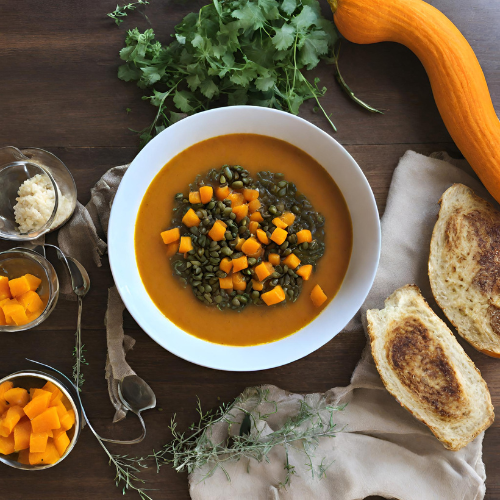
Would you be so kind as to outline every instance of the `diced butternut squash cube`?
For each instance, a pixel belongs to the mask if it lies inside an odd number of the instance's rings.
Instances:
[[[268,259],[270,263],[274,266],[278,266],[280,263],[280,255],[277,253],[271,253],[268,255]]]
[[[16,326],[20,326],[28,324],[30,322],[27,316],[26,311],[23,306],[19,304],[19,305],[9,309],[8,315],[14,322]]]
[[[0,300],[9,299],[12,297],[10,291],[9,284],[8,286],[9,279],[5,276],[0,276]]]
[[[287,225],[285,222],[278,217],[275,217],[272,221],[274,225],[278,228],[286,229]]]
[[[259,223],[255,221],[250,221],[249,226],[249,231],[251,234],[256,236],[257,234],[257,230],[259,226]]]
[[[236,251],[241,251],[242,247],[246,240],[238,236],[237,239],[237,243],[235,247]]]
[[[262,300],[269,306],[279,303],[285,300],[285,293],[281,286],[279,285],[271,290],[262,294],[261,295]]]
[[[224,278],[219,278],[219,284],[220,288],[225,290],[232,289],[233,287],[232,275],[231,277],[230,275]]]
[[[44,386],[43,386],[42,390],[49,392],[52,394],[51,401],[51,403],[55,401],[56,400],[60,400],[62,396],[62,392],[53,382],[49,381],[48,380]]]
[[[214,241],[221,241],[225,239],[225,237],[226,227],[220,222],[222,221],[217,220],[213,225],[208,234],[209,237]]]
[[[223,226],[225,228],[227,228],[227,224],[222,220],[220,219],[216,221]]]
[[[273,232],[271,236],[271,240],[272,240],[279,245],[281,245],[286,239],[288,235],[287,231],[281,228],[277,227]]]
[[[174,229],[167,230],[161,233],[162,241],[163,239],[164,244],[168,245],[169,244],[178,241],[180,238],[180,229],[178,228],[172,228]]]
[[[29,460],[29,448],[22,450],[19,452],[17,461],[22,464],[26,465],[30,465]]]
[[[50,407],[42,413],[36,417],[31,421],[32,427],[34,433],[39,433],[46,432],[52,429],[59,429],[61,426],[61,424],[56,407]]]
[[[236,259],[233,259],[232,263],[233,267],[233,272],[236,273],[244,269],[248,268],[248,263],[246,255]]]
[[[257,265],[254,269],[256,274],[259,281],[262,281],[272,274],[274,271],[274,269],[270,262],[262,262],[261,264]]]
[[[29,446],[30,450],[30,453],[43,453],[46,449],[49,436],[48,437],[48,432],[42,432],[38,433],[32,432],[30,436]]]
[[[232,259],[231,259],[227,257],[225,258],[223,258],[219,266],[221,271],[222,271],[228,274],[231,271],[233,263]]]
[[[52,439],[49,438],[45,451],[40,453],[30,453],[29,457],[29,461],[31,465],[41,465],[54,464],[58,462],[60,458],[60,456],[54,443]]]
[[[48,409],[52,397],[52,393],[38,389],[43,393],[38,395],[35,394],[33,399],[24,407],[24,411],[30,420],[32,420],[41,414]]]
[[[75,424],[76,420],[74,410],[70,409],[65,416],[61,418],[61,429],[65,430],[66,431],[70,430]]]
[[[30,285],[28,281],[25,276],[23,276],[18,278],[9,280],[9,286],[12,297],[17,297],[25,293],[30,290]]]
[[[311,292],[310,297],[313,303],[316,307],[320,307],[327,299],[326,295],[320,286],[317,283]]]
[[[237,272],[232,274],[233,288],[235,290],[245,290],[247,285],[244,276],[240,273]],[[233,265],[234,267],[234,262]]]
[[[250,219],[251,221],[262,222],[264,221],[262,214],[259,212],[253,212],[252,214],[251,212]],[[252,201],[249,205],[249,211],[251,211],[251,203],[253,203]]]
[[[33,313],[27,312],[26,315],[27,313],[28,322],[31,323],[41,315],[43,311],[43,309],[42,309]]]
[[[5,315],[2,308],[0,308],[0,326],[8,325],[7,324],[7,323]]]
[[[252,286],[253,290],[260,291],[264,290],[263,289],[263,283],[259,281],[255,280],[252,280]]]
[[[201,186],[199,192],[200,192],[201,202],[204,204],[208,204],[212,200],[213,194],[213,190],[212,186]]]
[[[182,219],[183,224],[190,228],[199,226],[199,225],[201,221],[197,214],[196,213],[191,207],[186,213]]]
[[[252,214],[257,213],[257,209],[258,211],[261,207],[262,206],[260,201],[257,199],[256,199],[249,202],[248,205],[249,212]],[[262,220],[258,220],[258,222],[260,222],[264,219],[260,213],[260,217]]]
[[[243,244],[241,248],[241,251],[247,255],[252,256],[260,252],[261,248],[262,248],[261,245],[255,238],[251,237],[246,240]]]
[[[15,427],[13,432],[14,436],[15,451],[20,451],[26,449],[30,447],[31,423],[29,419],[25,417],[26,418],[21,419]]]
[[[280,218],[287,226],[291,226],[294,223],[296,215],[291,212],[284,212],[280,217]]]
[[[61,401],[57,401],[54,405],[54,403],[51,403],[51,406],[55,407],[57,410],[59,418],[60,420],[67,412],[66,408],[64,405]]]
[[[230,192],[229,186],[227,185],[223,186],[220,186],[216,188],[216,198],[220,201],[224,200],[225,199],[229,196]]]
[[[15,444],[14,435],[12,434],[6,437],[0,436],[0,454],[5,455],[9,455],[15,452]]]
[[[181,253],[186,253],[192,250],[193,248],[192,241],[190,236],[184,236],[180,238],[180,242],[179,251]]]
[[[179,249],[180,243],[178,240],[167,245],[166,246],[166,254],[167,258],[171,258],[173,256],[177,253]]]
[[[57,437],[54,437],[54,444],[61,458],[63,456],[66,450],[70,444],[70,440],[66,432],[62,432],[57,435]]]
[[[241,205],[235,206],[232,210],[236,215],[236,221],[239,222],[248,215],[248,206],[247,204],[243,204]]]
[[[29,312],[33,313],[42,310],[44,306],[43,302],[40,297],[36,292],[30,290],[16,299],[23,306],[27,313]]]
[[[7,381],[0,384],[0,417],[7,410],[9,406],[6,402],[3,396],[4,396],[5,392],[9,391],[13,387],[13,383],[11,381]]]
[[[31,274],[26,274],[25,277],[29,284],[31,292],[32,291],[36,291],[40,285],[42,281],[40,278]]]
[[[294,269],[299,265],[301,261],[295,254],[292,253],[286,257],[283,261],[283,264],[287,265],[289,268]]]
[[[30,390],[31,398],[32,399],[33,399],[39,396],[45,396],[48,394],[50,394],[49,403],[52,398],[52,392],[48,390],[39,388],[35,388],[37,389]]]
[[[243,205],[245,202],[244,195],[238,192],[232,192],[226,197],[231,200],[231,208],[233,208],[233,209],[238,206]]]
[[[27,390],[23,388],[17,387],[11,389],[4,393],[3,397],[6,402],[9,406],[17,406],[24,407],[29,401],[29,395]]]
[[[257,199],[259,196],[259,191],[256,189],[243,188],[243,195],[246,201],[249,202],[250,202]]]
[[[194,204],[199,204],[201,203],[201,199],[200,192],[198,191],[193,191],[189,193],[189,197],[188,199],[190,203],[191,204],[196,205]]]
[[[0,436],[7,437],[11,434],[14,428],[17,424],[21,418],[25,416],[25,414],[22,408],[18,406],[10,407],[0,420]]]
[[[257,232],[257,237],[258,239],[261,243],[266,245],[269,244],[269,239],[265,231],[261,230],[262,229],[257,229],[256,234]]]
[[[306,281],[310,278],[312,271],[312,265],[304,265],[299,268],[299,269],[295,271],[302,279]]]
[[[306,242],[310,243],[311,241],[312,243],[312,235],[310,230],[305,229],[296,233],[297,239],[297,243],[300,244]]]

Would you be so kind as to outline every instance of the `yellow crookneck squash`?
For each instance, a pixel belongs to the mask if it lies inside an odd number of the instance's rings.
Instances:
[[[360,44],[368,44],[386,41],[398,42],[410,49],[421,61],[428,75],[439,112],[452,138],[491,194],[500,203],[500,123],[494,109],[482,69],[469,43],[451,21],[437,9],[421,0],[328,0],[333,11],[335,24],[342,35],[349,41]]]

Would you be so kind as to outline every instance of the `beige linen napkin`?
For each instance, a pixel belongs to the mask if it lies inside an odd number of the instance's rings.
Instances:
[[[323,479],[313,478],[303,453],[290,448],[290,463],[295,467],[296,475],[292,476],[290,486],[285,489],[279,486],[285,477],[283,447],[270,452],[270,463],[258,463],[254,460],[225,464],[231,483],[219,469],[213,477],[203,480],[208,468],[190,474],[189,481],[192,500],[302,500],[308,498],[320,500],[356,500],[375,495],[403,500],[481,500],[485,493],[485,471],[482,459],[482,434],[466,447],[457,452],[447,451],[427,428],[404,410],[385,389],[374,365],[368,345],[348,387],[335,388],[323,394],[302,395],[289,393],[271,386],[271,396],[278,404],[278,412],[260,424],[269,432],[279,429],[287,419],[297,414],[300,400],[304,400],[316,407],[326,404],[347,404],[346,409],[333,415],[342,430],[335,438],[321,438],[315,459],[330,465]],[[446,154],[437,154],[431,159],[408,150],[394,172],[385,213],[382,219],[382,247],[380,264],[373,288],[359,314],[348,326],[351,331],[361,327],[360,316],[364,316],[368,308],[383,307],[384,299],[403,284],[412,283],[419,285],[425,297],[430,300],[432,296],[427,276],[427,261],[432,230],[438,213],[440,196],[453,183],[460,182],[469,186],[481,196],[491,199],[477,180],[467,173],[473,171],[462,161],[454,165],[436,158],[450,160]],[[227,424],[219,424],[214,431],[215,439],[227,436]],[[249,409],[256,418],[262,408]]]

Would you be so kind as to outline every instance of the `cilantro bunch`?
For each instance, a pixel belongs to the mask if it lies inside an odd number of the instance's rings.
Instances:
[[[185,115],[223,105],[255,105],[274,108],[296,114],[305,100],[313,99],[331,124],[335,128],[318,100],[327,90],[319,87],[317,78],[310,83],[302,71],[315,68],[322,58],[331,61],[338,34],[333,23],[323,17],[317,0],[214,0],[211,4],[202,7],[198,13],[190,13],[175,28],[174,40],[166,46],[155,40],[153,29],[141,33],[137,28],[127,32],[126,47],[120,51],[120,56],[125,62],[118,70],[119,78],[126,81],[135,81],[141,89],[152,89],[152,94],[142,98],[159,108],[152,125],[140,132],[141,144],[145,144],[155,135]]]

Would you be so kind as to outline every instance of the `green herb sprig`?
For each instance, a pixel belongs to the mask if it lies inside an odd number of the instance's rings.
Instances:
[[[124,20],[123,18],[127,17],[128,13],[127,11],[134,11],[138,6],[143,5],[148,5],[150,1],[146,0],[138,0],[137,2],[129,3],[122,6],[117,5],[115,10],[107,15],[115,21],[116,25],[120,26],[120,25]]]
[[[78,349],[75,345],[73,352],[73,357],[75,361],[73,368],[73,379],[76,385],[80,391],[85,381],[84,375],[79,368],[78,365],[89,365],[85,358],[86,349],[84,349],[85,345],[82,345],[79,353]]]

